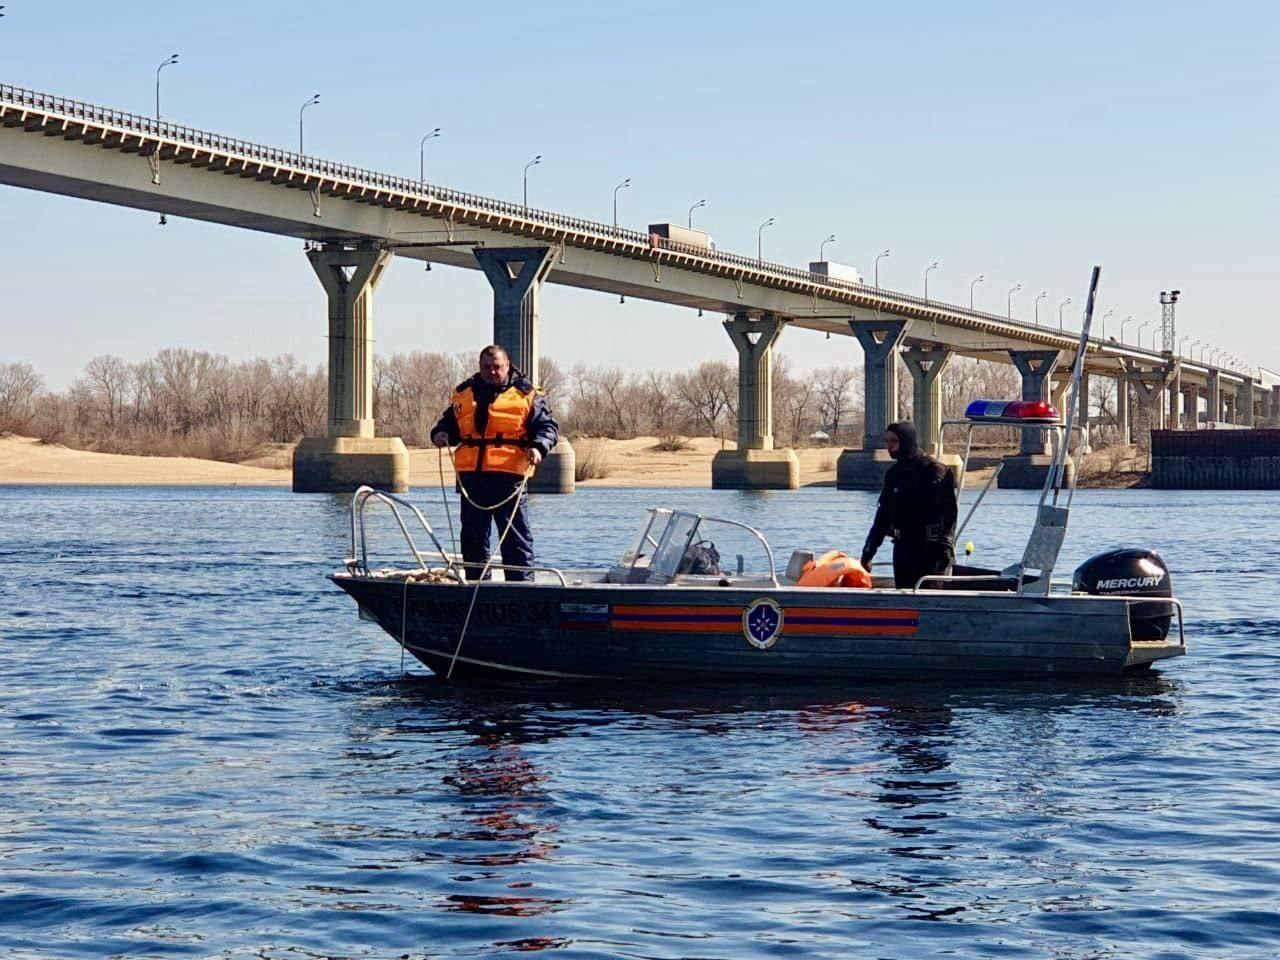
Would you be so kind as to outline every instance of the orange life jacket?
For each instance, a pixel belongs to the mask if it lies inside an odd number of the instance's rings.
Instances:
[[[513,383],[493,398],[488,408],[488,416],[483,433],[477,429],[475,418],[478,406],[469,380],[454,391],[451,401],[461,440],[455,455],[455,469],[461,472],[476,471],[495,471],[523,475],[528,467],[526,426],[533,407],[535,392],[525,393]]]
[[[805,562],[800,578],[796,581],[798,586],[828,587],[842,586],[849,587],[870,588],[872,584],[870,575],[858,560],[848,557],[845,553],[838,551],[831,551],[812,561]]]

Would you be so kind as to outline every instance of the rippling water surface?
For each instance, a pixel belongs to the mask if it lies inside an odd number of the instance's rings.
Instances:
[[[1063,567],[1109,546],[1131,543],[1161,548],[1187,605],[1190,654],[1142,677],[1099,682],[712,689],[529,686],[457,688],[438,683],[414,662],[402,677],[398,648],[324,579],[348,548],[345,501],[272,490],[0,488],[0,955],[12,957],[476,957],[548,949],[563,957],[1047,957],[1274,957],[1280,954],[1280,772],[1277,768],[1277,495],[1081,491]],[[596,490],[534,501],[542,561],[592,563],[619,555],[646,504],[684,504],[759,525],[779,549],[860,545],[872,504],[870,496],[823,490],[763,494]],[[980,561],[1010,561],[1028,528],[1030,495],[998,492],[973,531]],[[414,498],[444,527],[438,493],[418,490]]]

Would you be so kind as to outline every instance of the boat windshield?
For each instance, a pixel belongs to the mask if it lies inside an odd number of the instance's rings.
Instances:
[[[644,525],[621,559],[620,566],[629,567],[644,559],[651,560],[671,519],[673,512],[670,508],[650,508],[648,516]]]
[[[672,513],[650,566],[651,574],[674,579],[678,572],[682,560],[701,519],[698,515],[676,511]]]

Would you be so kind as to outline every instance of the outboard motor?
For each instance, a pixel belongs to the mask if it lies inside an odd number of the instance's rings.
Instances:
[[[1094,556],[1079,566],[1073,574],[1073,590],[1093,595],[1118,595],[1168,598],[1173,596],[1170,571],[1160,555],[1154,551],[1140,548],[1121,548]],[[1168,636],[1173,616],[1173,605],[1155,601],[1148,603],[1134,603],[1130,605],[1130,624],[1132,637],[1136,640],[1163,640]]]

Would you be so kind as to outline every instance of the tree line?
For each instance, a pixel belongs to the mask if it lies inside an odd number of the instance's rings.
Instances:
[[[232,461],[246,459],[265,443],[289,443],[327,430],[327,376],[323,366],[308,366],[291,355],[240,361],[187,348],[169,348],[134,364],[110,355],[93,358],[67,390],[51,392],[33,366],[19,362],[0,364],[0,430],[101,452],[193,456]],[[718,360],[701,362],[682,370],[634,371],[615,366],[579,364],[567,370],[550,358],[540,360],[541,387],[567,435],[615,438],[715,436],[730,442],[736,438],[737,365]],[[800,372],[785,355],[775,357],[773,373],[774,433],[778,445],[803,446],[821,442],[858,446],[863,430],[863,373],[860,365],[831,365]],[[424,446],[455,385],[476,371],[474,355],[409,351],[376,358],[374,372],[374,407],[380,435],[401,436],[409,446]],[[944,415],[959,416],[971,398],[1016,396],[1017,375],[1010,366],[956,357],[943,374]],[[899,372],[899,405],[904,417],[911,413],[911,382],[904,365]]]

